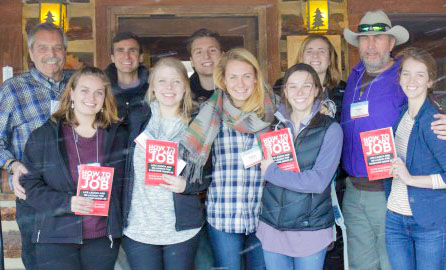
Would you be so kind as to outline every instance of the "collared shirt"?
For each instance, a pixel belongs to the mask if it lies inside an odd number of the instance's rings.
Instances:
[[[223,122],[213,145],[213,151],[212,156],[213,164],[212,181],[208,190],[206,203],[207,209],[207,220],[210,225],[219,230],[228,233],[243,233],[247,234],[255,232],[258,224],[261,199],[263,188],[263,179],[261,176],[260,165],[255,165],[245,170],[239,154],[250,149],[258,145],[255,134],[242,133],[230,128]]]
[[[29,71],[6,81],[0,88],[0,167],[3,167],[8,160],[13,159],[21,160],[25,145],[29,137],[33,130],[43,125],[50,118],[51,105],[51,101],[56,101],[62,93],[69,78],[70,72],[64,72],[61,82],[56,82],[46,77],[35,68]]]

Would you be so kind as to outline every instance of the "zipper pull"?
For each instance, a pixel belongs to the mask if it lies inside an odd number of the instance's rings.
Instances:
[[[111,242],[110,248],[113,248],[113,239],[111,233],[108,237]],[[40,232],[40,231],[39,230],[39,232]]]
[[[40,236],[41,229],[40,231],[39,229],[37,237],[37,242],[39,242]]]

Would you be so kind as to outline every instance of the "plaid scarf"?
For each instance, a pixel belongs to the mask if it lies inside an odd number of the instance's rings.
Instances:
[[[270,126],[274,119],[275,105],[268,92],[266,90],[264,101],[264,115],[261,120],[256,113],[252,112],[246,113],[241,111],[233,105],[228,95],[221,90],[216,90],[210,98],[200,109],[198,114],[188,127],[185,132],[179,147],[180,155],[187,164],[182,174],[191,182],[201,182],[201,178],[202,170],[210,154],[211,148],[214,141],[218,134],[222,121],[231,128],[242,133],[256,133],[257,138],[263,132],[269,131]]]

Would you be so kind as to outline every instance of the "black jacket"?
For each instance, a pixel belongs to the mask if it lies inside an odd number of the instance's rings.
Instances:
[[[173,193],[174,208],[176,219],[175,227],[177,231],[198,228],[204,224],[205,220],[205,212],[204,206],[200,199],[200,192],[206,190],[210,182],[210,177],[204,178],[202,183],[187,183],[186,190],[182,193]],[[128,184],[124,186],[123,203],[124,227],[128,226],[128,216],[130,211],[132,196],[134,182],[133,161],[133,156],[136,144],[134,142],[135,138],[144,131],[151,117],[151,112],[149,106],[145,105],[137,114],[135,112],[129,119],[129,128],[130,132],[129,141],[129,156],[127,166],[127,172],[129,176],[129,180]]]
[[[337,122],[340,122],[340,119],[342,107],[342,103],[344,92],[346,87],[346,83],[345,82],[341,80],[337,86],[331,89],[329,88],[325,89],[327,90],[328,98],[333,101],[336,105],[336,113],[335,118]]]
[[[334,225],[334,214],[332,209],[331,192],[331,185],[328,185],[324,191],[320,194],[312,193],[303,193],[297,192],[280,187],[266,181],[262,199],[262,212],[260,216],[260,220],[279,230],[294,231],[313,231],[327,228]],[[300,132],[295,141],[296,156],[301,171],[310,170],[314,165],[323,142],[324,137],[327,130],[334,121],[331,117],[324,115],[318,114],[304,131]]]
[[[196,72],[191,75],[191,76],[189,80],[192,93],[192,97],[194,101],[198,102],[200,104],[204,102],[210,98],[214,92],[214,90],[210,91],[205,89],[201,86],[200,79],[197,73]]]
[[[23,161],[29,173],[21,177],[20,182],[26,190],[26,202],[36,209],[36,216],[32,241],[36,243],[82,243],[82,217],[74,215],[71,211],[71,197],[76,195],[77,188],[70,174],[66,150],[62,136],[61,121],[57,123],[48,120],[43,126],[33,131],[26,144]],[[100,166],[115,167],[109,213],[107,220],[107,237],[118,238],[122,236],[122,210],[121,203],[122,189],[125,179],[126,150],[128,135],[124,128],[119,125],[112,125],[104,130],[103,141],[103,160]]]
[[[111,82],[113,93],[115,97],[118,108],[118,113],[119,117],[123,119],[124,123],[127,123],[127,119],[129,115],[135,111],[141,110],[145,103],[144,98],[149,86],[148,82],[149,72],[142,64],[138,68],[138,73],[139,83],[136,87],[125,89],[121,88],[118,83],[118,78],[116,66],[112,62],[105,70],[105,72],[108,76]]]

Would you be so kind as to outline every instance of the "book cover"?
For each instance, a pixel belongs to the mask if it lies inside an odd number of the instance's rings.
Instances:
[[[157,140],[146,140],[146,161],[145,184],[150,185],[157,186],[166,182],[162,178],[162,174],[177,175],[178,153],[178,143],[174,142],[165,141]]]
[[[108,216],[109,207],[114,173],[114,168],[110,167],[105,167],[84,165],[80,165],[79,170],[79,176],[77,190],[77,196],[86,197],[92,199],[94,202],[93,211],[87,215],[98,216]],[[77,215],[81,215],[80,213],[74,213]]]
[[[296,172],[300,171],[297,160],[292,136],[291,131],[287,128],[279,130],[265,133],[260,135],[260,139],[262,147],[264,154],[268,153],[272,153],[272,157],[276,164],[282,169]],[[267,149],[269,150],[267,153]]]
[[[361,132],[360,137],[366,166],[369,180],[379,180],[389,178],[391,178],[390,170],[391,168],[393,159],[396,157],[396,153],[394,141],[393,130],[390,126],[386,128],[365,132]]]

